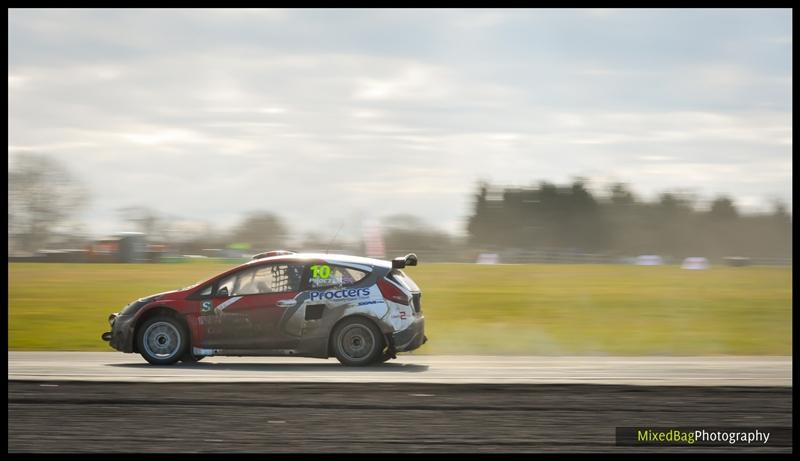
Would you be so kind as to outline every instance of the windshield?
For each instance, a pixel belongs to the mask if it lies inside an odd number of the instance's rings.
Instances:
[[[190,289],[195,287],[201,284],[204,281],[199,281],[195,283],[190,285],[183,288],[178,289],[178,291],[182,291]]]

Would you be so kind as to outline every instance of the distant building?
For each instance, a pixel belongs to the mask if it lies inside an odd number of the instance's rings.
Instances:
[[[732,257],[725,257],[724,260],[726,264],[730,266],[739,267],[748,266],[752,264],[750,257],[734,256]]]
[[[122,232],[110,237],[98,240],[94,242],[90,245],[88,257],[90,262],[119,262],[123,263],[146,262],[151,260],[149,253],[149,248],[145,239],[145,234],[137,232]]]
[[[662,257],[657,255],[641,255],[636,258],[635,264],[642,266],[655,266],[664,264],[664,261]]]
[[[704,270],[709,268],[710,266],[708,259],[704,257],[688,257],[683,260],[682,269],[693,270]]]

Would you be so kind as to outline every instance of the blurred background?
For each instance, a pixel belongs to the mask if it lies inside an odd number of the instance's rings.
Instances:
[[[791,11],[787,10],[172,10],[9,10],[9,115],[8,176],[9,348],[108,350],[100,338],[107,314],[144,295],[180,287],[213,275],[264,250],[326,251],[387,258],[416,252],[421,265],[408,271],[423,289],[431,339],[421,353],[602,354],[790,354],[792,219]]]

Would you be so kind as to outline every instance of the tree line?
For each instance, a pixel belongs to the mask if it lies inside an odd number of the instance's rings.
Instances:
[[[605,194],[592,193],[581,179],[562,186],[546,182],[530,187],[496,187],[486,183],[480,184],[474,198],[474,210],[468,221],[469,245],[489,249],[541,249],[627,256],[654,254],[676,258],[699,256],[716,259],[729,256],[740,256],[764,258],[788,258],[792,255],[791,217],[783,203],[776,202],[771,212],[759,214],[742,214],[732,199],[725,196],[716,197],[708,206],[702,206],[691,194],[664,192],[655,200],[647,201],[640,198],[624,184],[613,184]]]
[[[730,197],[720,196],[705,206],[688,193],[665,192],[655,200],[643,200],[624,184],[615,184],[602,193],[592,192],[581,179],[565,185],[543,182],[530,187],[499,187],[484,183],[478,185],[472,214],[468,217],[466,241],[438,230],[413,216],[399,215],[385,217],[382,222],[385,247],[391,254],[413,251],[439,255],[443,258],[472,258],[477,251],[534,250],[628,256],[655,254],[676,258],[699,256],[717,259],[728,256],[744,256],[756,258],[790,258],[792,248],[791,217],[785,205],[776,202],[769,213],[742,214]],[[9,254],[18,251],[32,252],[51,246],[58,248],[79,248],[87,242],[86,229],[77,217],[89,200],[88,190],[60,163],[44,155],[28,154],[19,156],[8,173],[8,232]],[[209,227],[191,230],[173,226],[173,220],[145,207],[134,206],[117,209],[119,219],[128,229],[143,232],[151,240],[170,244],[177,252],[194,253],[210,248],[228,248],[233,244],[241,248],[264,250],[286,247],[291,228],[278,216],[268,211],[253,211],[232,228],[221,232]],[[354,252],[363,252],[363,243],[333,240],[331,235],[307,234],[299,244],[304,248],[325,249],[331,245]]]

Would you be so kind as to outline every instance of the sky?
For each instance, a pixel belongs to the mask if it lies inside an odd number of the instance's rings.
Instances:
[[[57,159],[90,190],[91,200],[80,217],[96,235],[122,230],[117,209],[143,205],[177,221],[205,221],[222,230],[239,222],[246,213],[263,209],[281,215],[294,231],[327,234],[337,226],[356,233],[361,222],[397,214],[411,214],[440,229],[463,235],[479,180],[507,186],[528,186],[543,180],[564,183],[581,176],[599,191],[612,182],[626,182],[646,200],[668,190],[687,190],[704,199],[729,194],[745,212],[767,211],[776,198],[791,206],[792,166],[791,10],[11,10],[8,17],[9,169],[18,155],[34,151]]]

